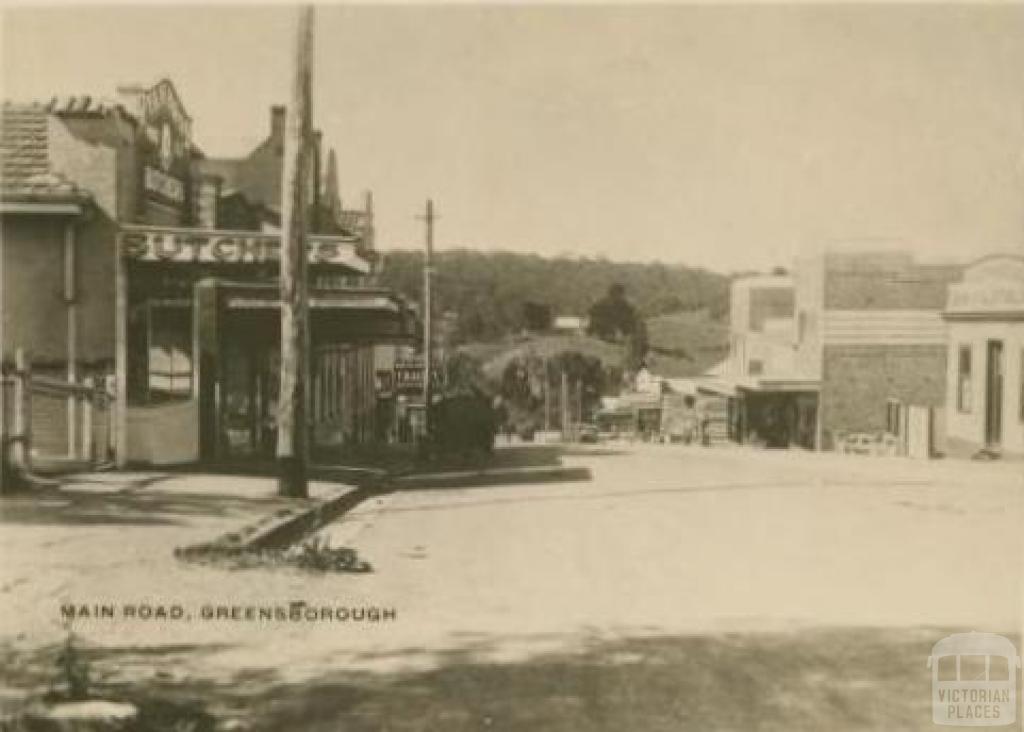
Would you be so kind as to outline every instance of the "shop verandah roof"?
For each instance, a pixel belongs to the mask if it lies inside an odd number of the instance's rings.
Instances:
[[[419,338],[419,324],[416,310],[402,296],[387,288],[356,286],[335,288],[309,288],[310,324],[313,332],[341,336],[340,341],[362,341],[378,343],[409,343]],[[266,317],[272,315],[273,323],[277,322],[276,313],[281,305],[279,289],[274,283],[264,282],[259,283],[219,280],[217,284],[224,312],[242,318],[239,322],[244,323],[246,318],[257,319],[248,324],[258,328],[258,323],[268,324]]]

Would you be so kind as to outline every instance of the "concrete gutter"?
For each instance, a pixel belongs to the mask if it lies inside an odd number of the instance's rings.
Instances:
[[[591,476],[589,469],[583,467],[541,466],[537,467],[503,468],[427,473],[413,473],[393,477],[388,481],[393,490],[412,490],[422,488],[455,488],[480,487],[504,484],[529,484],[547,482],[578,481],[590,480]]]
[[[382,492],[378,481],[368,481],[362,485],[342,485],[324,497],[294,508],[285,508],[237,531],[227,533],[211,541],[177,548],[173,551],[178,558],[194,560],[279,550],[284,549],[321,528],[369,498]]]
[[[283,549],[299,541],[306,536],[318,530],[380,491],[367,486],[347,487],[294,514],[281,517],[264,525],[248,536],[244,544],[244,551],[261,551]]]

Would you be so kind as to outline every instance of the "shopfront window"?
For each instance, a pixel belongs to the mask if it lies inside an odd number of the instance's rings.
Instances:
[[[192,393],[192,343],[191,310],[186,306],[151,305],[149,317],[148,370],[148,389],[151,400],[158,401],[169,399],[188,398]]]
[[[965,413],[971,412],[972,406],[971,401],[972,391],[972,382],[971,378],[972,364],[972,354],[970,345],[960,345],[959,350],[957,403],[958,411]]]

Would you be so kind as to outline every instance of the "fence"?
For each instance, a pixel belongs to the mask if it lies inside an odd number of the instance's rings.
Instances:
[[[890,399],[886,431],[852,433],[838,432],[834,434],[836,451],[852,454],[896,456],[903,456],[919,459],[929,459],[940,453],[944,430],[941,408],[904,404]]]
[[[104,378],[88,377],[76,383],[33,371],[24,353],[18,350],[13,368],[2,375],[2,411],[2,454],[5,465],[17,471],[30,473],[34,470],[49,472],[65,469],[97,468],[111,460],[116,437],[112,395]]]

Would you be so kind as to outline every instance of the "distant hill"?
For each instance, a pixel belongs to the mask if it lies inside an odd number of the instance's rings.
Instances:
[[[644,318],[705,309],[712,321],[725,316],[728,302],[728,277],[705,270],[677,265],[614,262],[600,259],[547,258],[532,254],[451,250],[435,254],[435,312],[451,311],[457,314],[455,341],[463,343],[498,340],[521,330],[523,305],[527,302],[549,305],[554,315],[585,315],[592,304],[606,293],[610,285],[617,282],[624,285],[627,297]],[[384,252],[383,284],[417,300],[421,297],[423,252],[397,250]]]
[[[648,357],[648,366],[653,373],[668,377],[683,377],[700,375],[726,358],[729,350],[729,332],[727,323],[714,319],[705,311],[696,311],[657,316],[646,320],[651,351]]]

